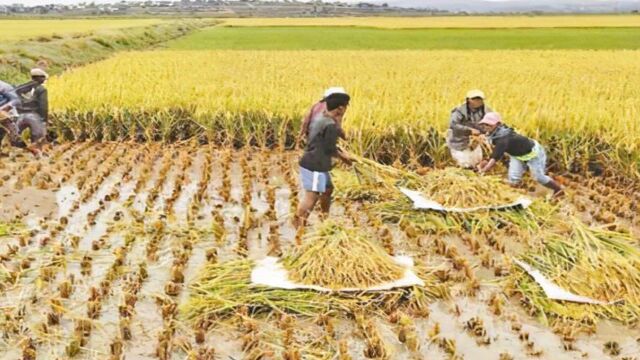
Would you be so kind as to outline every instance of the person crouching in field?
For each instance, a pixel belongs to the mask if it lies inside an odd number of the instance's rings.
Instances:
[[[301,130],[298,141],[300,143],[308,140],[309,134],[310,126],[316,117],[322,116],[326,108],[326,98],[334,94],[347,94],[344,88],[340,87],[330,87],[325,91],[322,99],[313,105],[303,120]],[[342,117],[336,119],[336,124],[338,129],[339,137],[343,139],[347,139],[342,128]]]
[[[504,125],[500,115],[494,112],[488,112],[479,123],[479,126],[486,135],[489,142],[494,148],[489,160],[483,162],[476,167],[481,174],[484,174],[495,166],[496,162],[502,159],[505,153],[510,155],[510,161],[508,171],[508,180],[510,184],[514,186],[519,184],[525,171],[528,167],[535,180],[539,183],[553,191],[554,196],[561,196],[564,190],[553,179],[546,175],[546,154],[544,148],[536,141],[517,133],[512,129]]]
[[[327,216],[330,210],[333,187],[329,171],[332,167],[332,158],[337,157],[347,164],[351,164],[352,160],[345,152],[338,148],[337,143],[339,135],[339,129],[338,124],[346,112],[350,99],[349,95],[342,93],[334,93],[325,98],[326,107],[321,116],[317,116],[309,126],[309,139],[303,155],[299,161],[300,169],[300,178],[302,187],[305,191],[303,199],[299,205],[293,220],[293,225],[297,228],[304,226],[310,213],[319,200],[322,214]]]
[[[480,135],[480,131],[477,125],[485,114],[492,111],[489,107],[485,105],[485,94],[480,90],[472,90],[467,93],[465,102],[451,111],[450,122],[449,129],[447,133],[447,143],[452,157],[460,167],[473,169],[483,158],[481,146],[471,147],[471,135],[475,136]]]
[[[31,136],[31,146],[38,151],[41,151],[46,140],[46,136],[47,132],[46,127],[48,120],[48,92],[44,84],[48,78],[48,74],[43,70],[39,68],[35,68],[30,71],[32,80],[17,87],[15,91],[20,98],[21,102],[17,109],[20,115],[18,119],[17,124],[20,134],[29,127]]]

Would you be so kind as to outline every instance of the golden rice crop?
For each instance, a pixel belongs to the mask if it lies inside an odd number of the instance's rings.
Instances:
[[[489,105],[502,114],[506,122],[522,132],[539,140],[550,150],[550,158],[561,168],[584,169],[590,160],[609,160],[616,169],[637,176],[640,128],[638,124],[640,88],[633,85],[640,82],[639,51],[492,51],[485,51],[188,51],[165,51],[122,54],[108,60],[71,71],[49,82],[58,135],[69,138],[104,138],[141,137],[153,140],[173,140],[202,133],[211,140],[236,144],[287,145],[294,143],[300,119],[311,104],[319,99],[324,88],[338,84],[346,87],[354,97],[344,124],[355,152],[389,161],[419,157],[423,162],[448,160],[443,131],[447,128],[450,110],[462,102],[467,89],[480,88],[487,92]]]
[[[304,236],[305,244],[289,256],[284,259],[284,266],[289,272],[289,278],[296,282],[311,285],[317,285],[333,289],[350,288],[365,288],[398,280],[404,275],[404,268],[396,263],[386,252],[383,248],[369,240],[367,235],[353,228],[349,228],[333,221],[328,220],[318,226],[314,231]]]
[[[398,17],[341,17],[301,18],[236,18],[224,20],[224,25],[229,26],[355,26],[389,28],[395,29],[400,28],[537,28],[560,27],[635,27],[640,26],[640,17],[632,15],[589,15],[587,16],[474,16],[473,17],[461,16]]]

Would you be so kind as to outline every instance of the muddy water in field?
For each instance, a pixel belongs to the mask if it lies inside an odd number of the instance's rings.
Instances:
[[[36,161],[22,155],[3,158],[0,172],[2,201],[0,211],[15,216],[14,204],[34,210],[23,219],[30,231],[0,239],[0,255],[8,250],[7,245],[18,245],[18,251],[2,263],[4,269],[20,274],[15,285],[6,285],[0,296],[0,305],[5,316],[0,322],[3,335],[0,345],[0,359],[19,359],[27,339],[32,339],[39,359],[66,358],[74,339],[83,339],[75,359],[107,359],[121,337],[121,308],[141,265],[146,265],[149,277],[141,283],[130,319],[131,340],[122,340],[122,355],[127,359],[158,359],[159,335],[171,325],[175,327],[167,358],[184,359],[189,352],[208,347],[215,349],[217,359],[243,359],[243,331],[238,321],[215,324],[208,332],[203,344],[196,344],[193,327],[179,318],[170,322],[163,317],[163,304],[185,305],[190,295],[189,285],[207,262],[207,251],[217,249],[219,262],[243,258],[260,259],[269,252],[268,236],[272,225],[276,225],[283,250],[294,245],[295,232],[290,223],[292,189],[282,171],[281,161],[295,170],[297,154],[249,150],[231,153],[229,159],[229,200],[223,198],[226,150],[193,145],[171,146],[104,143],[100,144],[71,144],[60,147],[50,157]],[[475,296],[465,296],[465,282],[451,283],[452,299],[432,301],[428,317],[412,319],[420,345],[415,352],[398,340],[398,325],[390,322],[387,316],[368,314],[382,339],[391,359],[449,359],[457,356],[467,359],[602,359],[640,356],[639,331],[604,320],[593,335],[578,335],[571,351],[565,351],[562,339],[549,328],[527,314],[515,299],[506,302],[501,315],[496,315],[488,302],[492,295],[501,292],[495,270],[504,260],[501,252],[486,243],[482,245],[493,261],[484,265],[478,254],[456,235],[446,239],[467,261],[481,284]],[[327,337],[323,328],[311,319],[297,319],[293,337],[304,358],[335,358],[340,340],[345,340],[352,359],[363,359],[367,343],[354,319],[336,317],[334,325],[335,335]],[[399,253],[409,254],[422,263],[439,267],[453,274],[457,273],[450,260],[434,251],[432,239],[409,239],[397,227],[392,227],[394,249]],[[274,351],[274,358],[281,358],[283,332],[275,318],[258,318],[261,342]],[[88,317],[92,291],[98,294],[99,308],[91,314],[91,334],[83,338],[76,334],[77,324]],[[366,216],[356,205],[337,201],[331,215],[346,218],[349,207],[358,214],[357,224],[366,226]],[[186,259],[180,269],[185,281],[177,284],[175,296],[166,295],[165,289],[175,275],[172,269],[183,255]],[[226,233],[219,244],[210,232],[214,213],[222,214]],[[240,225],[244,220],[248,210],[253,226],[245,238],[246,250],[240,247]],[[21,174],[20,169],[32,169],[50,175],[44,184]],[[275,221],[264,216],[269,208],[268,190],[275,189]],[[506,254],[514,254],[526,249],[526,240],[506,244]],[[51,322],[52,300],[61,302],[63,308],[58,323]],[[616,341],[620,347],[620,355],[614,357],[604,352],[604,343]],[[63,299],[60,290],[68,281],[74,290]],[[482,324],[482,331],[471,331],[468,325],[474,322]],[[204,176],[209,178],[196,202]],[[451,340],[453,348],[443,346],[443,340]],[[33,192],[33,184],[48,189]],[[163,227],[158,236],[155,230],[160,223]],[[119,266],[118,252],[124,252]],[[311,223],[319,221],[314,213]]]

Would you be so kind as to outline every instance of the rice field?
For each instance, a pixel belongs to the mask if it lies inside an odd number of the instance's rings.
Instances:
[[[0,349],[3,358],[152,359],[270,359],[354,359],[377,358],[400,359],[522,358],[585,359],[633,358],[640,350],[636,336],[610,320],[581,324],[546,319],[553,327],[543,327],[523,296],[507,296],[500,284],[516,275],[510,265],[510,256],[536,243],[534,231],[509,227],[484,235],[471,235],[460,229],[442,232],[415,232],[420,224],[382,222],[373,208],[340,195],[333,216],[377,237],[387,251],[412,256],[417,265],[431,270],[427,307],[364,311],[353,308],[310,316],[276,313],[259,314],[249,306],[228,309],[226,316],[196,323],[186,315],[199,308],[190,299],[199,290],[195,282],[207,267],[260,259],[277,247],[285,252],[296,249],[299,239],[288,218],[298,195],[294,153],[255,148],[232,149],[190,142],[179,144],[103,142],[64,143],[53,150],[50,158],[36,161],[14,151],[0,167],[3,197],[3,211],[11,211],[24,225],[2,235],[2,293],[0,300],[4,316],[0,325],[3,337]],[[600,211],[614,208],[608,201],[625,197],[623,190],[607,187],[610,196],[600,198],[602,184],[585,182],[566,180],[576,192],[561,213],[583,206]],[[23,203],[24,199],[38,192],[38,207]],[[338,174],[338,189],[349,177]],[[637,225],[638,218],[634,215],[624,222]],[[314,215],[312,225],[320,221]]]
[[[332,26],[324,26],[320,32],[317,26],[245,26],[240,27],[215,27],[169,42],[168,47],[180,50],[430,50],[565,50],[574,49],[611,50],[622,49],[635,50],[640,48],[640,27],[609,28],[605,27],[589,28],[481,28],[425,28],[395,29],[364,27]]]
[[[283,26],[348,26],[386,28],[393,29],[416,28],[551,28],[565,27],[572,28],[597,27],[640,27],[640,17],[636,15],[623,15],[539,16],[497,16],[442,16],[420,17],[346,17],[324,18],[240,18],[224,19],[224,26],[262,26],[266,27]]]
[[[145,26],[161,23],[163,19],[62,19],[58,20],[30,19],[0,19],[0,40],[5,41],[15,41],[19,40],[51,38],[106,30]]]
[[[337,54],[332,51],[168,51],[126,53],[70,72],[50,80],[56,130],[60,139],[119,139],[138,138],[169,141],[200,135],[215,142],[292,147],[303,113],[321,96],[321,90],[331,83],[339,83],[349,90],[353,99],[346,121],[350,147],[357,153],[388,162],[417,159],[424,163],[444,164],[450,159],[443,142],[450,111],[464,100],[464,89],[479,88],[486,90],[489,105],[502,114],[506,122],[526,134],[539,140],[550,149],[555,166],[560,170],[585,171],[590,161],[599,162],[616,174],[637,178],[640,174],[638,169],[640,128],[636,120],[639,109],[637,84],[640,70],[636,51],[368,51],[339,51],[340,66],[328,60]],[[128,81],[134,75],[138,81]]]

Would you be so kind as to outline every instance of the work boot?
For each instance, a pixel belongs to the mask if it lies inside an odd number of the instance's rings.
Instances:
[[[545,184],[544,185],[544,186],[552,190],[553,190],[553,197],[556,198],[560,197],[564,195],[564,190],[556,181],[552,180]]]

